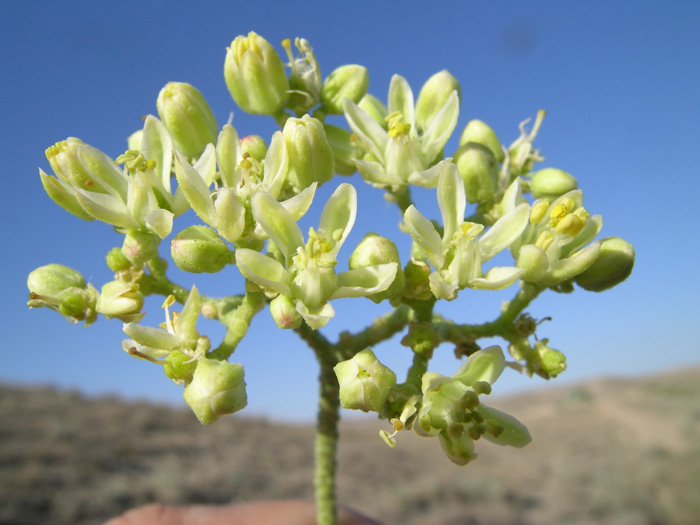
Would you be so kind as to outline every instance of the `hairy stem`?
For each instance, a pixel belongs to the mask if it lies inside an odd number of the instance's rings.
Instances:
[[[240,305],[236,308],[226,312],[220,312],[219,319],[227,328],[226,334],[220,345],[214,350],[208,353],[208,358],[213,359],[224,360],[231,356],[237,346],[248,330],[253,317],[258,312],[262,309],[266,301],[265,295],[261,292],[247,292]]]
[[[314,352],[320,366],[319,383],[319,407],[317,417],[317,424],[315,446],[315,496],[317,508],[317,525],[337,525],[337,518],[335,488],[336,456],[338,436],[339,410],[339,386],[333,368],[341,359],[339,349],[336,345],[332,345],[320,332],[313,330],[304,323],[295,330]]]

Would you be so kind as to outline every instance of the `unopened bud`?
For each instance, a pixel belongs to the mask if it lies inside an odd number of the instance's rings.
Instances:
[[[216,144],[218,127],[216,120],[209,106],[204,97],[196,88],[189,84],[177,82],[170,82],[160,91],[157,101],[158,114],[173,140],[177,149],[187,157],[199,157],[208,143]]]
[[[102,288],[97,303],[96,310],[108,318],[116,318],[126,322],[137,322],[146,314],[141,312],[144,302],[144,298],[139,289],[138,284],[121,281],[112,281],[107,283]]]
[[[566,370],[566,357],[562,352],[548,347],[548,338],[537,341],[534,348],[537,361],[534,364],[534,369],[536,373],[546,379],[554,378]]]
[[[185,389],[183,397],[201,423],[206,424],[211,424],[221,416],[234,413],[244,408],[247,404],[243,365],[216,360],[206,359],[199,359],[192,380]]]
[[[242,155],[247,154],[259,162],[263,161],[267,153],[268,147],[263,138],[257,135],[250,135],[240,139],[240,147]]]
[[[148,231],[142,230],[130,230],[126,233],[121,251],[125,258],[135,266],[139,267],[158,255],[158,246],[160,243],[160,238],[156,235]]]
[[[343,114],[343,99],[348,98],[357,104],[366,93],[369,85],[369,74],[366,67],[358,65],[345,65],[337,68],[327,77],[323,83],[321,91],[321,101],[324,111],[329,114]]]
[[[116,272],[120,272],[129,269],[133,264],[125,257],[120,248],[115,247],[110,250],[107,254],[106,259],[106,263],[110,270]]]
[[[570,174],[561,170],[553,168],[545,168],[533,174],[528,185],[533,196],[538,199],[543,198],[547,199],[551,202],[568,192],[574,190],[578,187],[577,180]]]
[[[86,286],[86,282],[83,276],[77,271],[69,267],[58,264],[50,264],[38,268],[32,271],[28,276],[27,285],[30,292],[44,296],[55,297],[68,288],[75,288],[84,289]]]
[[[289,97],[289,85],[282,60],[278,54],[268,42],[254,32],[250,32],[247,36],[239,36],[235,38],[227,52],[224,67],[224,75],[227,86],[235,102],[247,113],[268,115],[272,115],[279,110]]]
[[[188,384],[192,381],[194,372],[197,366],[197,361],[190,356],[179,350],[174,350],[165,358],[164,367],[164,374],[178,384]]]
[[[331,179],[335,171],[333,152],[324,131],[323,124],[318,120],[305,114],[302,118],[289,118],[284,125],[283,133],[289,157],[289,168],[287,179],[298,192],[308,187],[314,182],[321,184]]]
[[[468,122],[461,135],[459,143],[461,147],[468,142],[473,142],[484,145],[489,148],[499,163],[503,162],[505,155],[500,142],[493,129],[483,121],[474,119]]]
[[[171,255],[175,263],[181,270],[193,273],[215,273],[220,271],[228,264],[233,263],[233,253],[229,251],[227,244],[218,236],[214,230],[205,226],[191,226],[179,233],[173,240],[171,246]]]
[[[402,292],[404,285],[404,276],[401,266],[400,257],[396,245],[389,239],[374,233],[370,232],[359,243],[351,255],[348,262],[350,270],[365,268],[371,266],[393,262],[397,263],[398,267],[395,278],[386,290],[367,296],[376,303],[379,303],[385,299],[388,299]]]
[[[622,282],[631,274],[635,260],[635,251],[633,245],[618,237],[611,237],[603,239],[598,257],[590,267],[576,277],[576,283],[581,287],[587,290],[597,292],[603,291],[613,287]]]
[[[270,312],[277,326],[282,329],[294,329],[300,327],[302,320],[302,316],[298,313],[294,302],[290,297],[279,295],[270,302]]]
[[[446,70],[442,70],[429,78],[421,89],[416,103],[415,118],[416,125],[419,131],[424,131],[428,128],[435,117],[446,104],[453,91],[457,91],[458,96],[461,101],[461,88],[456,78]]]
[[[481,203],[492,199],[498,186],[498,163],[495,156],[487,146],[473,142],[468,142],[459,148],[454,156],[454,162],[457,166],[464,183],[466,197],[469,203]]]
[[[389,394],[390,389],[396,384],[396,375],[387,367],[381,364],[371,349],[365,349],[355,355],[352,359],[338,363],[334,368],[340,388],[339,395],[341,407],[349,409],[380,412]]]

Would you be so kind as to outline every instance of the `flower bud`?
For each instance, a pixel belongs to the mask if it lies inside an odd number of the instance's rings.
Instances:
[[[86,286],[86,282],[83,276],[75,270],[69,267],[58,264],[50,264],[38,268],[32,271],[28,276],[27,285],[30,291],[34,294],[51,297],[55,297],[68,288],[75,288],[84,289]]]
[[[289,168],[287,179],[296,190],[300,191],[308,187],[314,182],[321,184],[331,179],[335,170],[334,155],[324,131],[323,124],[317,119],[305,115],[301,118],[289,118],[284,125],[283,133],[289,156]]]
[[[622,282],[631,274],[635,260],[635,254],[634,247],[626,241],[617,237],[608,237],[602,241],[600,252],[594,263],[586,270],[576,277],[576,283],[581,287],[589,291],[600,292],[613,287]]]
[[[338,363],[334,368],[340,388],[339,395],[341,406],[348,409],[380,412],[387,398],[391,389],[396,383],[396,376],[393,371],[381,364],[373,352],[368,348],[356,354],[352,359]]]
[[[547,347],[548,339],[543,339],[536,342],[534,350],[536,360],[533,364],[534,371],[543,378],[548,379],[553,378],[566,370],[566,358],[563,352]]]
[[[145,313],[140,313],[144,303],[144,298],[139,289],[138,284],[121,281],[112,281],[105,284],[102,288],[97,303],[96,310],[108,318],[116,318],[126,322],[136,322],[142,318]]]
[[[431,272],[430,268],[428,264],[418,259],[412,258],[407,264],[404,269],[405,283],[404,295],[410,299],[426,300],[432,296],[429,277]]]
[[[499,164],[503,161],[505,155],[500,142],[492,128],[483,121],[474,119],[468,122],[461,135],[459,143],[461,147],[468,142],[474,142],[488,147],[494,155]]]
[[[160,243],[160,239],[157,235],[145,230],[128,230],[125,236],[121,252],[128,261],[135,266],[139,267],[158,255],[158,246]]]
[[[384,129],[388,130],[388,123],[385,118],[388,116],[388,108],[377,98],[371,94],[367,94],[358,102],[358,107],[367,114]]]
[[[283,295],[279,295],[270,302],[270,312],[278,328],[285,329],[294,329],[299,327],[302,321],[302,317],[297,311],[294,301],[289,297]]]
[[[248,113],[270,115],[278,111],[289,97],[289,85],[282,60],[274,49],[266,40],[255,33],[251,31],[247,37],[242,35],[235,38],[227,51],[224,68],[224,77],[229,90],[234,100],[242,109]]]
[[[178,384],[186,383],[187,384],[191,383],[197,365],[197,361],[192,359],[192,357],[179,350],[174,350],[164,359],[164,374]]]
[[[240,148],[243,155],[247,154],[259,162],[263,161],[267,152],[268,147],[263,138],[257,135],[250,135],[240,139]]]
[[[110,270],[115,272],[119,272],[127,270],[132,266],[132,263],[125,257],[120,248],[115,247],[110,250],[107,254],[106,259],[106,263]]]
[[[190,84],[177,82],[169,82],[160,92],[157,99],[157,108],[159,116],[173,140],[177,149],[187,157],[199,157],[208,143],[216,144],[217,139],[218,125],[214,116],[208,104],[202,94]]]
[[[321,101],[324,111],[329,114],[343,114],[343,108],[342,102],[344,98],[348,98],[357,104],[366,93],[369,85],[369,74],[366,67],[358,65],[345,65],[337,68],[327,77],[323,83],[321,91]]]
[[[421,89],[416,103],[415,116],[416,127],[421,131],[425,131],[430,125],[435,117],[446,104],[453,91],[457,91],[458,96],[461,101],[461,88],[456,78],[446,70],[442,70],[429,78]]]
[[[93,286],[85,283],[83,276],[78,272],[68,267],[57,264],[51,264],[36,269],[29,274],[27,283],[30,293],[30,299],[27,304],[30,308],[47,307],[61,314],[72,323],[85,320],[86,326],[92,323],[96,320],[95,306],[98,294]]]
[[[496,158],[487,146],[473,142],[468,142],[459,148],[455,154],[453,161],[457,166],[464,183],[464,187],[467,200],[471,203],[481,203],[492,199],[498,186],[498,164]]]
[[[353,159],[362,159],[364,152],[353,139],[353,135],[349,130],[332,125],[324,124],[324,130],[328,141],[334,154],[335,168],[335,172],[340,175],[349,176],[356,172],[357,169]]]
[[[561,170],[553,168],[545,168],[533,174],[529,183],[529,187],[532,194],[535,198],[545,198],[552,202],[562,195],[578,188],[577,180],[570,174]]]
[[[179,233],[173,240],[171,246],[171,255],[174,262],[181,270],[193,273],[215,273],[220,271],[228,264],[233,262],[233,254],[223,240],[218,236],[214,230],[205,226],[191,226]]]
[[[397,263],[398,267],[395,278],[386,290],[368,296],[374,303],[380,303],[382,300],[390,298],[402,292],[404,285],[404,276],[401,266],[398,250],[395,244],[389,239],[374,233],[370,232],[359,243],[349,258],[349,269],[352,270],[393,262]]]
[[[183,397],[201,423],[206,424],[211,424],[221,416],[239,411],[247,405],[243,365],[208,359],[199,359],[192,380],[185,389]]]

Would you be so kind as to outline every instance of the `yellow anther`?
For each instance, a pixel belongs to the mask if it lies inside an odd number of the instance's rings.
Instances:
[[[389,126],[388,132],[388,136],[393,137],[398,137],[403,136],[408,134],[412,126],[408,123],[403,122],[403,114],[399,111],[395,111],[387,116],[385,119]]]
[[[60,141],[46,149],[45,154],[47,159],[49,160],[59,153],[61,150],[67,146],[67,142],[65,141]]]
[[[530,217],[530,223],[534,225],[535,224],[539,224],[545,216],[550,204],[547,199],[540,199],[535,202],[532,207]]]
[[[542,231],[538,237],[535,245],[545,251],[549,248],[554,240],[554,234],[550,231]]]
[[[585,208],[581,207],[580,207],[574,211],[573,214],[585,221],[586,220],[590,217],[590,215]]]
[[[161,307],[162,308],[167,308],[173,305],[176,301],[176,299],[174,295],[169,295],[164,301]]]
[[[565,234],[573,237],[579,233],[585,224],[585,220],[575,214],[569,214],[562,220],[558,223],[555,229],[555,233]]]

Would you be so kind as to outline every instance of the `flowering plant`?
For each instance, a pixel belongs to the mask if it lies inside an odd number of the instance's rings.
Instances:
[[[145,117],[143,128],[128,137],[128,151],[115,159],[74,137],[58,143],[45,151],[54,175],[39,170],[43,187],[52,200],[79,219],[107,223],[124,236],[123,244],[106,254],[115,279],[96,289],[75,270],[59,264],[44,265],[29,274],[30,307],[48,307],[72,322],[94,323],[100,314],[124,322],[124,350],[133,357],[161,366],[166,376],[183,389],[183,398],[203,425],[245,408],[247,401],[243,365],[230,360],[256,314],[267,308],[279,329],[293,330],[313,351],[320,365],[320,394],[316,450],[318,523],[336,523],[334,476],[339,407],[377,413],[388,425],[379,435],[391,448],[399,446],[399,432],[411,430],[423,437],[435,437],[451,462],[462,466],[476,458],[475,443],[482,439],[504,446],[524,447],[532,438],[520,421],[481,402],[506,368],[549,379],[566,370],[565,356],[536,335],[538,324],[525,310],[546,289],[568,294],[577,286],[597,293],[623,282],[633,270],[634,248],[615,236],[596,241],[603,219],[587,211],[576,179],[559,168],[534,169],[544,158],[533,144],[546,113],[539,111],[531,130],[521,123],[519,136],[506,148],[486,123],[471,119],[463,129],[457,150],[445,157],[445,149],[458,121],[461,92],[457,79],[444,69],[427,80],[416,99],[405,78],[394,75],[385,104],[369,92],[369,73],[362,65],[341,65],[324,79],[312,48],[306,40],[284,41],[287,64],[266,40],[253,32],[235,39],[226,53],[223,76],[235,102],[247,113],[272,116],[281,128],[267,141],[257,136],[240,137],[231,120],[220,128],[204,96],[191,84],[168,82],[156,99],[157,114]],[[356,172],[398,206],[403,226],[398,234],[411,236],[411,254],[401,254],[392,240],[369,231],[349,255],[347,271],[339,267],[339,254],[357,218],[357,188],[346,182],[336,185],[315,227],[305,236],[297,223],[309,209],[319,186],[336,184],[334,178]],[[436,301],[453,301],[470,289],[499,290],[518,288],[493,321],[475,325],[435,314]],[[171,281],[160,247],[164,240],[170,244],[170,258],[182,271],[216,273],[233,264],[245,279],[245,289],[226,297],[209,297]],[[318,330],[336,320],[332,301],[351,296],[390,305],[391,311],[364,328],[331,341]],[[379,360],[371,348],[401,333],[413,360],[404,382]],[[435,348],[442,343],[452,343],[460,363],[450,377],[428,371]],[[411,186],[435,189],[441,221],[430,220],[412,203]],[[159,328],[142,325],[144,296],[164,295],[165,323]],[[220,321],[227,333],[216,347],[196,327],[200,315]],[[175,226],[190,207],[202,224]],[[325,122],[328,115],[345,115],[349,130]],[[506,266],[484,266],[499,253],[513,257]],[[499,336],[508,346],[479,347],[479,340]],[[180,312],[169,311],[176,302],[183,305]]]

